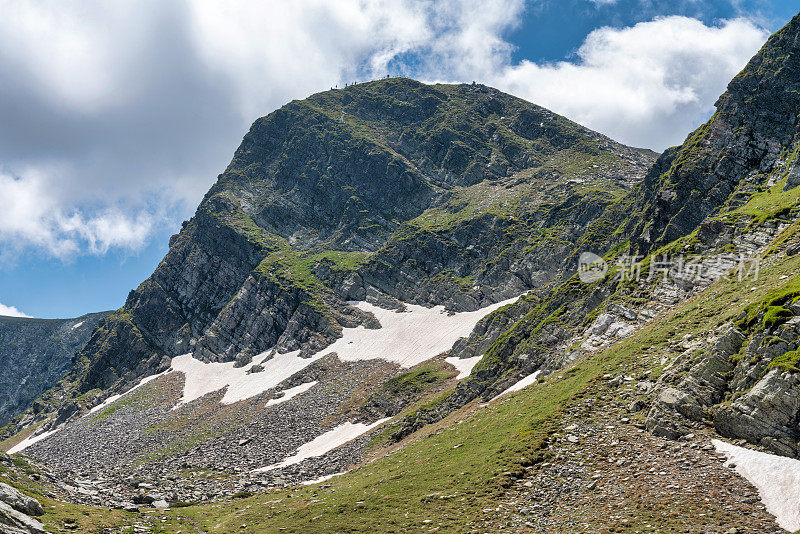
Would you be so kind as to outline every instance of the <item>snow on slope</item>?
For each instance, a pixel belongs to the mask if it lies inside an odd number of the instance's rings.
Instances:
[[[777,523],[783,529],[793,532],[800,529],[800,461],[790,458],[774,455],[736,446],[720,440],[711,440],[718,452],[725,454],[728,459],[726,465],[735,464],[735,471],[749,481],[757,488],[767,511],[776,516]]]
[[[526,387],[535,383],[538,377],[541,373],[541,370],[538,370],[533,373],[522,379],[502,392],[498,397],[520,390]]]
[[[166,374],[166,371],[158,374],[149,376],[144,378],[137,384],[124,393],[110,396],[102,403],[92,408],[86,415],[92,414],[97,412],[110,405],[124,396],[129,394],[148,383]]]
[[[388,310],[363,302],[353,303],[358,307],[375,315],[382,327],[377,330],[360,327],[343,329],[343,336],[326,348],[307,358],[299,357],[300,351],[273,355],[271,350],[254,357],[254,362],[264,367],[263,371],[256,373],[248,373],[249,366],[234,368],[234,362],[218,363],[205,363],[193,358],[190,353],[172,359],[172,369],[185,374],[184,392],[181,403],[188,403],[207,394],[228,387],[221,403],[228,404],[249,398],[272,388],[327,354],[335,351],[341,361],[358,361],[374,359],[383,359],[408,368],[430,359],[451,348],[458,339],[469,335],[479,320],[493,311],[515,300],[515,298],[488,306],[477,311],[448,314],[442,306],[430,308],[408,304],[403,312]]]
[[[46,438],[54,434],[60,430],[63,425],[49,431],[47,431],[37,435],[30,436],[11,448],[6,452],[9,454],[13,454],[18,453],[37,442]]]
[[[300,358],[300,350],[284,354],[275,354],[271,359],[268,352],[258,356],[253,361],[264,367],[263,371],[255,373],[248,373],[249,366],[236,368],[234,362],[216,363],[206,363],[196,359],[190,353],[172,358],[172,369],[185,375],[184,389],[181,404],[190,402],[207,394],[228,387],[221,401],[224,405],[250,398],[276,386],[283,381],[306,367],[321,357],[321,352],[309,358]]]
[[[360,309],[370,312],[377,318],[381,325],[381,329],[367,329],[360,326],[353,329],[345,329],[342,337],[327,348],[324,352],[337,352],[339,359],[345,361],[354,361],[380,358],[409,368],[450,349],[459,338],[468,336],[480,319],[495,310],[516,300],[515,298],[471,312],[448,314],[442,306],[427,308],[421,306],[406,304],[406,311],[398,312],[381,308],[365,302],[354,303]]]
[[[270,399],[265,406],[272,406],[280,404],[290,400],[296,396],[310,389],[319,383],[316,381],[311,381],[313,382],[304,383],[294,387],[287,389],[283,391],[284,395],[283,397]]]
[[[473,368],[483,357],[482,355],[463,359],[455,357],[446,357],[444,361],[454,366],[459,372],[455,379],[460,380],[470,375]]]
[[[356,423],[346,422],[323,434],[311,441],[300,446],[295,454],[285,459],[279,463],[257,469],[254,471],[262,472],[297,464],[308,458],[321,456],[354,439],[389,420],[391,418],[383,418],[371,424]]]
[[[357,307],[373,313],[382,326],[378,330],[361,327],[343,329],[343,336],[331,345],[308,358],[301,358],[298,351],[282,354],[267,351],[255,357],[253,362],[265,368],[261,372],[248,373],[250,366],[234,367],[234,362],[218,363],[206,363],[193,358],[191,353],[173,357],[169,371],[144,378],[133,388],[124,394],[111,396],[88,413],[93,414],[112,404],[126,394],[169,372],[182,372],[185,378],[182,398],[176,407],[188,403],[210,393],[227,388],[221,402],[229,404],[250,398],[272,388],[331,352],[336,352],[341,361],[355,361],[382,359],[410,368],[450,349],[457,340],[470,334],[480,319],[499,308],[516,300],[517,297],[470,312],[449,313],[441,306],[430,308],[406,303],[406,311],[398,312],[381,308],[365,302],[352,303]],[[480,357],[465,359],[447,358],[459,371],[458,380],[468,376]],[[285,391],[287,396],[269,401],[268,406],[285,402],[311,388],[314,384],[304,384]],[[13,448],[12,452],[18,452],[58,430],[58,429],[25,439]]]

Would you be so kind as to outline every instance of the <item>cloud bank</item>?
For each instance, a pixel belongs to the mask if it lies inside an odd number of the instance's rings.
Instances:
[[[15,308],[17,307],[11,306],[7,306],[1,303],[0,304],[0,316],[23,317],[32,317]]]
[[[166,227],[178,227],[174,217],[186,217],[227,163],[250,123],[292,99],[351,81],[401,74],[429,81],[481,81],[543,105],[623,142],[658,149],[678,143],[712,111],[713,101],[766,38],[766,33],[747,19],[727,20],[713,27],[683,16],[662,18],[627,28],[601,28],[591,33],[572,59],[554,64],[512,61],[513,46],[505,37],[522,23],[526,7],[522,0],[457,1],[307,0],[279,3],[189,1],[179,2],[90,1],[77,4],[26,3],[0,0],[0,159],[0,197],[7,202],[0,214],[0,263],[30,250],[65,259],[84,254],[102,254],[113,248],[138,250]]]

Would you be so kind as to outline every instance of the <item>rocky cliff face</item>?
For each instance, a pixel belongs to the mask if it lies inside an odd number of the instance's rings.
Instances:
[[[800,19],[796,18],[771,37],[740,74],[731,81],[726,91],[715,104],[717,111],[709,121],[690,135],[681,147],[664,153],[657,165],[659,172],[651,172],[643,185],[643,195],[640,201],[645,207],[636,235],[643,248],[668,243],[693,231],[705,218],[726,206],[740,203],[765,184],[774,173],[792,174],[790,185],[799,183],[796,178],[797,157],[798,112],[800,104]]]
[[[453,311],[474,310],[560,278],[564,261],[589,225],[641,178],[656,154],[626,147],[532,104],[481,85],[427,85],[407,79],[389,79],[322,93],[287,105],[253,124],[230,164],[205,197],[195,215],[170,242],[170,250],[153,275],[129,295],[125,306],[94,332],[66,381],[44,399],[52,405],[64,404],[58,399],[82,396],[89,401],[125,387],[137,377],[167,368],[171,357],[190,352],[203,361],[235,361],[242,366],[267,348],[312,354],[338,338],[343,327],[375,326],[373,318],[346,302],[364,300],[400,307],[399,301],[426,305],[443,304]],[[74,403],[61,409],[63,417],[80,408]]]
[[[609,336],[584,334],[603,325],[592,323],[602,313],[627,326],[644,323],[662,311],[707,288],[711,279],[734,268],[740,257],[751,259],[764,251],[771,240],[797,218],[798,161],[800,53],[800,15],[772,37],[729,86],[717,103],[717,112],[682,144],[663,153],[633,190],[605,208],[604,213],[589,224],[566,257],[573,266],[580,251],[588,250],[603,255],[613,275],[590,285],[580,282],[576,276],[555,287],[546,285],[502,312],[486,318],[469,339],[453,350],[484,351],[487,355],[444,401],[407,415],[394,434],[397,440],[478,397],[487,400],[536,370],[552,370],[595,350],[590,342],[607,343]],[[783,443],[770,448],[787,452],[794,449],[795,430],[789,430],[797,415],[791,390],[793,382],[773,373],[755,391],[747,394],[757,381],[729,383],[731,372],[761,378],[770,358],[753,355],[744,362],[766,359],[754,369],[732,360],[733,355],[719,348],[708,351],[718,356],[691,360],[693,365],[675,372],[673,381],[683,383],[656,402],[650,428],[665,435],[679,436],[674,430],[661,429],[663,401],[669,400],[670,413],[707,421],[710,412],[733,394],[743,398],[722,407],[715,419],[722,434],[773,443],[779,435]],[[643,281],[626,280],[616,270],[626,268],[643,273]],[[697,276],[678,273],[678,261],[693,261]],[[650,270],[655,264],[667,272],[661,284]],[[780,352],[784,347],[778,344],[770,350]],[[666,257],[670,265],[658,265]]]
[[[61,379],[70,369],[76,352],[81,349],[97,326],[111,312],[104,312],[85,315],[74,319],[48,320],[0,316],[0,426],[4,426],[14,417],[30,406],[32,402]]]

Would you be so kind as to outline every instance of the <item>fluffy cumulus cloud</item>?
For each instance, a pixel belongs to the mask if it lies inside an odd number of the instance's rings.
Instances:
[[[12,306],[8,306],[0,303],[0,316],[23,317],[32,317],[15,308],[17,307]]]
[[[570,118],[628,144],[659,149],[682,142],[688,132],[713,111],[713,104],[731,79],[766,40],[767,33],[746,19],[725,20],[719,26],[707,26],[696,19],[674,16],[641,23],[629,28],[601,28],[590,33],[577,53],[577,61],[541,65],[526,61],[505,67],[494,79],[497,85],[513,93],[549,108]]]
[[[432,81],[483,81],[552,109],[622,141],[659,149],[678,141],[709,112],[714,99],[767,35],[746,20],[730,20],[710,28],[693,19],[675,17],[659,19],[627,28],[604,28],[591,32],[573,60],[555,64],[513,63],[513,47],[505,37],[520,24],[525,12],[524,0],[296,0],[291,2],[183,1],[40,3],[0,0],[0,197],[0,261],[31,248],[64,259],[80,254],[101,254],[112,248],[139,249],[160,229],[178,226],[174,218],[188,216],[232,154],[251,121],[291,100],[350,81],[380,77],[389,72]]]

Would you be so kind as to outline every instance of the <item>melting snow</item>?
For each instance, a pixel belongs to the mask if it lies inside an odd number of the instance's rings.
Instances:
[[[192,353],[172,358],[172,370],[184,373],[185,381],[181,403],[188,403],[207,394],[221,389],[227,386],[227,390],[221,401],[224,404],[232,403],[252,397],[276,386],[283,381],[309,365],[319,357],[320,352],[310,358],[300,358],[300,350],[284,354],[276,354],[268,360],[269,353],[264,353],[258,363],[265,369],[256,373],[246,373],[251,366],[234,367],[234,362],[216,363],[206,363],[192,357]]]
[[[296,396],[310,389],[316,385],[319,381],[311,381],[313,382],[304,383],[300,385],[284,390],[284,396],[277,398],[271,399],[267,402],[266,406],[272,406],[280,404],[286,402],[290,400]]]
[[[127,392],[110,396],[102,403],[92,408],[86,415],[89,415],[97,412],[118,400],[122,397],[132,392],[150,382],[166,374],[166,371],[161,373],[143,378],[138,384],[131,388]]]
[[[356,361],[380,358],[410,368],[450,349],[459,338],[468,336],[480,319],[495,310],[515,300],[515,298],[471,312],[448,314],[442,305],[431,308],[416,305],[406,304],[406,311],[398,312],[381,308],[365,302],[360,302],[355,305],[363,310],[371,312],[381,324],[381,329],[368,329],[360,326],[353,329],[345,329],[342,337],[327,348],[324,352],[336,351],[341,361]]]
[[[507,389],[498,396],[500,396],[508,394],[512,392],[518,391],[526,387],[535,383],[538,377],[542,371],[538,370],[533,373],[522,379]]]
[[[54,434],[60,430],[63,425],[56,428],[40,434],[32,436],[30,436],[8,450],[8,454],[13,454],[18,453],[37,442],[46,438]]]
[[[542,371],[538,370],[533,373],[522,379],[491,399],[486,403],[485,403],[480,406],[486,406],[491,402],[496,400],[504,396],[513,392],[518,391],[526,387],[535,383],[537,379],[541,372]]]
[[[459,380],[468,377],[474,367],[483,357],[482,355],[477,357],[463,359],[455,357],[444,358],[446,362],[454,366],[459,372],[455,379]]]
[[[800,461],[794,459],[761,452],[737,446],[718,440],[711,440],[717,451],[726,455],[728,459],[726,465],[735,464],[735,470],[756,487],[767,510],[776,517],[777,522],[780,527],[791,532],[800,529]]]
[[[341,473],[336,473],[328,475],[323,476],[313,480],[309,480],[301,483],[303,485],[311,485],[324,482],[333,478],[341,475],[345,472],[339,472]]]
[[[356,423],[346,422],[335,428],[300,446],[295,454],[283,460],[282,462],[254,470],[260,472],[267,471],[292,465],[299,463],[306,459],[321,456],[354,439],[389,420],[391,418],[383,418],[371,424]]]
[[[298,351],[275,355],[268,360],[270,352],[262,353],[253,360],[265,368],[257,373],[246,373],[250,366],[235,368],[233,362],[219,363],[205,363],[193,358],[190,353],[172,359],[172,369],[186,374],[182,403],[188,403],[207,394],[228,387],[221,402],[227,404],[250,398],[272,388],[327,354],[336,352],[341,361],[355,361],[381,359],[409,368],[450,349],[459,338],[468,336],[480,319],[495,310],[515,300],[514,298],[475,311],[450,314],[441,306],[430,308],[408,304],[403,312],[388,310],[363,302],[353,303],[358,307],[375,315],[382,327],[378,329],[368,329],[361,326],[343,329],[343,336],[326,348],[307,358],[301,358]]]

